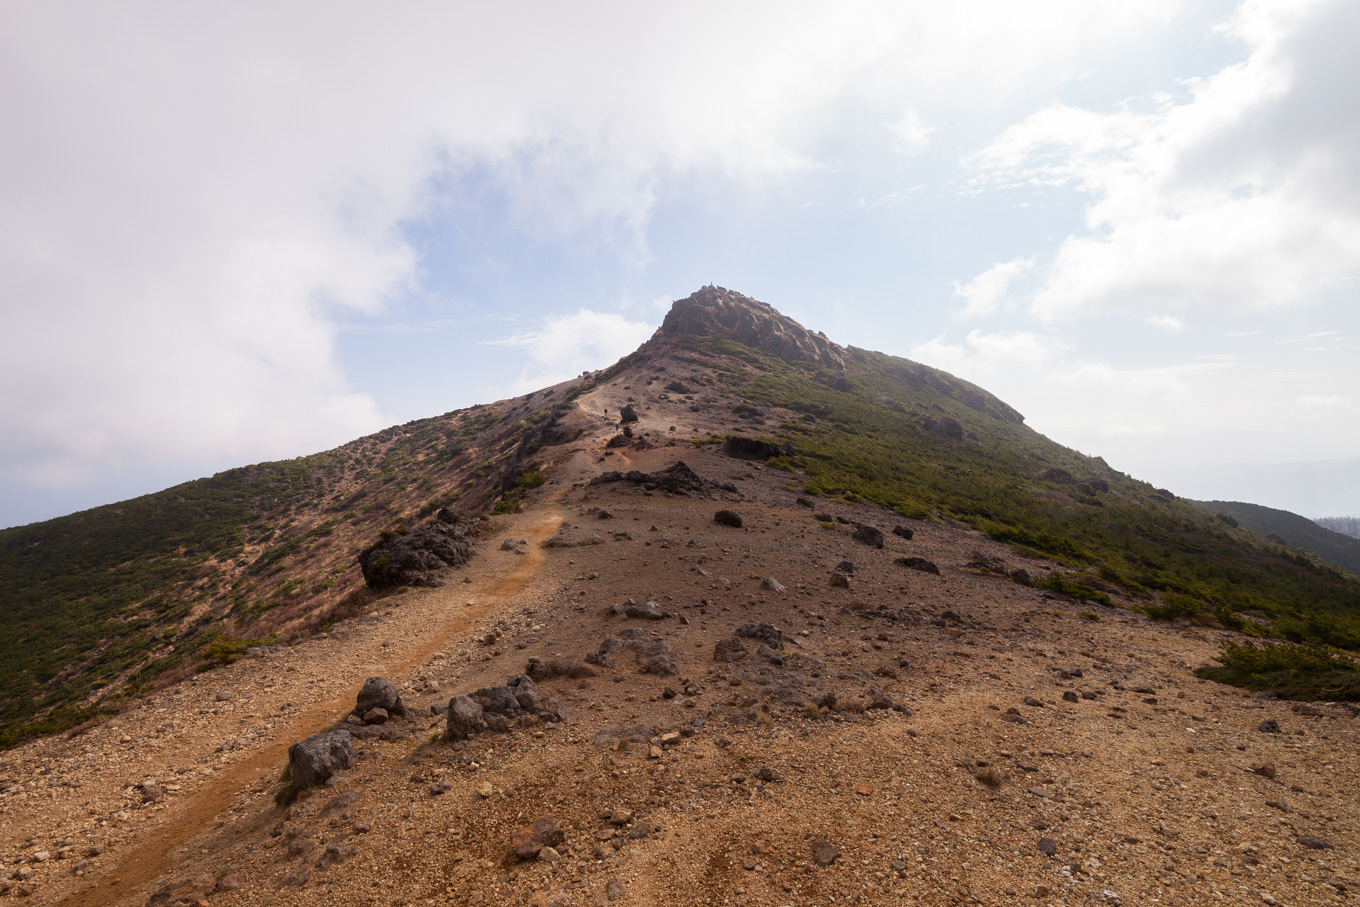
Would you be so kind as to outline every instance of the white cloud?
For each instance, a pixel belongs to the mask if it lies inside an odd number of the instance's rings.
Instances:
[[[1298,398],[1298,403],[1306,407],[1321,408],[1331,408],[1344,406],[1346,401],[1343,397],[1332,395],[1306,395]]]
[[[1183,332],[1186,326],[1183,320],[1175,316],[1167,315],[1155,315],[1147,318],[1147,322],[1152,325],[1163,329],[1178,333]]]
[[[898,121],[885,124],[890,137],[890,147],[894,153],[904,157],[914,157],[924,152],[929,146],[934,128],[925,123],[918,111],[911,109]]]
[[[965,284],[954,282],[954,297],[965,299],[965,305],[955,313],[960,317],[979,317],[993,313],[1004,298],[1012,282],[1032,269],[1035,263],[1035,257],[1023,258],[1017,257],[1008,261],[995,264]]]
[[[463,214],[471,227],[569,244],[572,254],[612,251],[633,267],[648,260],[645,234],[659,196],[684,179],[766,186],[822,166],[815,156],[852,108],[876,124],[924,104],[995,104],[1034,82],[1054,84],[1176,14],[1180,2],[1052,0],[1036,9],[1003,2],[909,5],[884,2],[649,5],[621,3],[579,5],[415,3],[381,10],[360,2],[82,5],[58,2],[10,5],[0,35],[0,293],[7,319],[0,345],[0,489],[31,481],[65,482],[121,461],[149,464],[171,455],[199,463],[280,456],[324,447],[376,427],[387,417],[341,373],[335,350],[338,324],[383,311],[421,288],[421,253],[409,240],[410,225]],[[920,118],[900,136],[909,150],[931,136]]]
[[[970,188],[1071,185],[1092,196],[1083,234],[1069,237],[1060,245],[1032,303],[1032,312],[1048,320],[1098,310],[1148,311],[1195,304],[1266,309],[1300,303],[1355,276],[1360,258],[1360,178],[1351,164],[1360,154],[1360,118],[1344,87],[1360,83],[1360,62],[1347,39],[1360,28],[1360,6],[1350,3],[1246,2],[1223,30],[1248,46],[1247,59],[1187,85],[1182,97],[1154,96],[1105,114],[1055,104],[1012,126],[966,163],[974,173]]]
[[[650,337],[656,327],[652,323],[628,320],[620,314],[582,309],[570,315],[551,317],[537,330],[506,337],[490,342],[495,345],[523,348],[531,362],[518,381],[513,384],[510,393],[515,395],[565,380],[586,371],[603,367],[630,353]]]

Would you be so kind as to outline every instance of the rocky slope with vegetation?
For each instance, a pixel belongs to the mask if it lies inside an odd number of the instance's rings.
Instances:
[[[221,531],[231,544],[207,553],[191,519],[135,541],[167,579],[126,586],[95,558],[56,562],[74,577],[63,601],[95,609],[94,569],[125,597],[104,612],[108,627],[135,621],[153,595],[190,605],[147,650],[123,643],[151,682],[83,697],[82,723],[0,753],[0,893],[52,904],[470,904],[1107,903],[1343,903],[1360,885],[1356,794],[1335,780],[1360,773],[1360,672],[1352,655],[1360,580],[1043,438],[987,391],[917,363],[833,344],[752,299],[706,287],[633,355],[579,383],[415,424],[346,446],[302,477],[275,463],[249,471],[270,493],[221,477],[117,506],[150,526],[178,500],[241,507]],[[347,584],[246,614],[234,611],[234,590],[328,569]],[[25,529],[30,553],[54,538],[70,552],[101,537],[93,512]],[[43,701],[70,682],[58,671],[17,696],[29,729],[53,715]],[[330,534],[313,534],[252,572],[273,548],[252,540],[275,525],[280,546],[324,523],[325,509],[349,501]],[[26,637],[74,647],[71,627],[28,622]],[[192,597],[208,563],[229,565],[211,595]],[[69,677],[97,669],[95,644]],[[182,639],[179,663],[156,665]]]

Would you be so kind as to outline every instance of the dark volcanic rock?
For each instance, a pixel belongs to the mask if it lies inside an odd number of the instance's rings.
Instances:
[[[706,489],[706,482],[681,460],[666,469],[649,475],[636,470],[626,473],[615,471],[606,472],[589,481],[591,485],[596,485],[623,482],[642,486],[647,490],[659,490],[673,494],[703,494]],[[726,489],[730,486],[714,486]]]
[[[783,649],[783,636],[781,631],[766,622],[758,624],[747,624],[737,628],[734,635],[743,638],[755,639],[775,650]]]
[[[445,738],[451,741],[461,740],[486,728],[481,705],[469,697],[460,695],[452,698],[448,705]]]
[[[867,524],[861,524],[855,531],[852,536],[855,540],[876,548],[883,548],[884,544],[884,535],[882,531],[875,527]]]
[[[797,453],[792,446],[786,443],[782,447],[764,441],[730,434],[724,441],[722,449],[728,455],[739,457],[766,460],[778,456],[792,456]]]
[[[372,709],[383,709],[388,715],[399,716],[404,715],[406,711],[396,687],[391,681],[381,677],[369,677],[357,697],[355,707],[351,713],[362,718]]]
[[[745,645],[735,637],[728,637],[718,641],[715,645],[713,659],[718,662],[730,662],[742,660],[748,655]]]
[[[346,730],[336,730],[311,736],[289,747],[289,766],[291,783],[295,789],[301,790],[322,784],[336,772],[350,767],[354,764],[355,756],[351,735]]]
[[[895,564],[924,572],[932,573],[938,575],[940,572],[938,567],[934,562],[924,558],[918,557],[901,557],[894,560]]]
[[[620,424],[633,423],[639,421],[639,417],[635,408],[631,403],[623,407],[620,413]]]
[[[738,512],[730,510],[720,510],[715,513],[713,522],[722,525],[738,528],[743,527],[743,520],[741,516]]]
[[[441,584],[440,575],[444,570],[463,566],[471,557],[471,546],[468,536],[471,521],[447,509],[441,509],[432,521],[406,534],[393,535],[366,549],[359,555],[359,562],[367,585],[376,591],[403,586],[432,586]]]
[[[910,541],[913,537],[913,530],[907,527],[900,525],[898,525],[893,528],[893,534]]]
[[[629,605],[625,611],[626,615],[631,618],[651,620],[662,620],[670,615],[654,601],[647,601],[641,604]]]

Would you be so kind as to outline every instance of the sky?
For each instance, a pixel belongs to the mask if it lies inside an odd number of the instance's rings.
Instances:
[[[711,282],[760,299],[839,342],[920,360],[976,382],[1009,402],[1046,436],[1186,497],[1245,500],[1311,515],[1360,515],[1360,113],[1352,88],[1360,83],[1360,3],[1331,0],[743,3],[120,3],[7,2],[0,46],[0,526],[18,525],[134,496],[239,465],[319,452],[383,427],[525,392],[613,362],[650,337],[672,302]]]

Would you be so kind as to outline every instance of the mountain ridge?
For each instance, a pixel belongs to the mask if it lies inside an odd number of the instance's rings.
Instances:
[[[1226,527],[1162,491],[1110,469],[1103,460],[1064,449],[1024,425],[1023,416],[986,390],[920,363],[833,343],[763,303],[719,287],[707,287],[676,302],[651,340],[607,369],[530,394],[396,426],[310,457],[234,469],[152,495],[0,533],[0,599],[8,605],[0,621],[0,744],[77,725],[150,689],[236,659],[253,644],[295,641],[379,605],[380,594],[365,586],[357,558],[384,533],[406,533],[450,505],[474,517],[514,510],[539,495],[567,444],[610,430],[611,416],[581,406],[598,387],[631,387],[619,406],[673,410],[713,437],[623,426],[611,449],[710,442],[733,434],[763,438],[794,453],[769,460],[811,495],[880,505],[904,517],[959,520],[1018,549],[1065,562],[1067,579],[1052,579],[1056,591],[1097,598],[1122,589],[1146,607],[1201,617],[1260,632],[1350,646],[1360,645],[1359,597],[1354,582]]]

